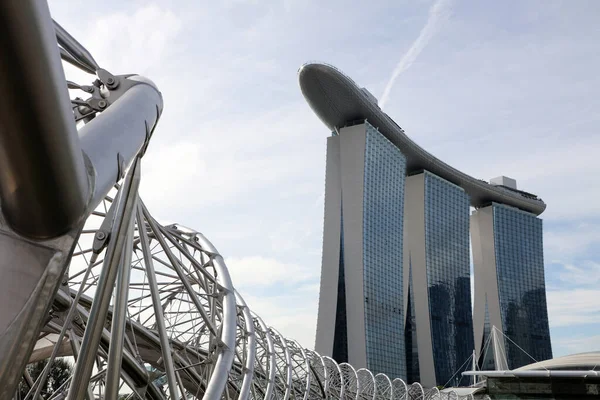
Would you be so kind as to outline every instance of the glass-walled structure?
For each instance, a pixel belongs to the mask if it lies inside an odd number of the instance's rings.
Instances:
[[[403,293],[403,272],[402,265],[403,243],[403,215],[405,168],[405,158],[393,144],[369,124],[365,124],[366,132],[365,167],[363,209],[363,238],[364,254],[363,259],[364,279],[365,325],[367,348],[367,367],[374,372],[383,372],[396,377],[405,375],[406,368],[404,364],[404,316],[402,303]]]
[[[470,278],[469,221],[469,197],[461,188],[430,173],[425,173],[425,237],[427,269],[427,281],[429,293],[429,305],[436,378],[438,384],[447,384],[472,353],[473,347]]]
[[[429,172],[424,172],[407,177],[405,207],[405,264],[410,267],[408,287],[410,291],[407,329],[411,330],[410,334],[411,348],[407,350],[407,359],[410,363],[407,375],[431,386],[459,383],[461,376],[458,370],[472,354],[473,346],[470,286],[469,237],[469,197],[461,188]],[[454,377],[459,379],[455,382],[448,382]]]
[[[362,121],[357,125],[345,127],[328,139],[323,254],[316,348],[321,354],[330,355],[338,362],[348,362],[357,368],[365,367],[376,373],[384,373],[391,377],[406,378],[404,331],[403,287],[403,210],[405,175],[405,158],[399,149],[368,123]]]
[[[543,252],[542,220],[529,213],[498,204],[494,204],[494,241],[499,291],[499,299],[504,333],[508,338],[505,344],[509,368],[517,368],[532,362],[531,358],[516,346],[518,345],[535,359],[539,361],[552,358],[546,299]]]
[[[473,237],[473,246],[476,294],[474,308],[475,318],[478,322],[475,327],[476,342],[480,350],[485,343],[490,327],[494,326],[506,336],[503,342],[507,365],[499,367],[513,369],[531,363],[532,358],[539,361],[548,359],[552,357],[547,310],[543,253],[543,235],[542,220],[530,213],[496,203],[476,211],[472,214]],[[486,319],[489,321],[485,330]]]

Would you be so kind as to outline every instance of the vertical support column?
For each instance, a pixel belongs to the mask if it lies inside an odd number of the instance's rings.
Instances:
[[[363,260],[364,244],[363,230],[364,216],[363,210],[365,154],[366,144],[366,125],[363,124],[341,129],[340,142],[341,187],[343,200],[343,213],[344,261],[346,300],[347,318],[348,362],[356,368],[368,367],[365,306],[364,283],[364,264]]]
[[[503,333],[503,327],[500,306],[494,234],[494,205],[475,210],[471,216],[471,240],[473,249],[474,279],[475,283],[474,288],[475,293],[474,298],[473,323],[474,327],[475,347],[478,358],[482,350],[485,320],[485,308],[487,303],[490,327],[494,326]],[[498,355],[494,353],[494,360]]]
[[[325,203],[322,262],[318,311],[317,328],[315,350],[322,355],[333,357],[333,347],[336,334],[340,334],[336,330],[338,299],[338,286],[340,262],[340,249],[342,202],[340,160],[340,136],[332,136],[327,139],[326,179],[325,190]]]
[[[436,383],[430,315],[429,297],[427,273],[425,217],[425,174],[421,174],[407,177],[405,181],[404,226],[404,266],[408,270],[409,265],[412,269],[413,294],[417,335],[417,341],[420,382],[427,387],[434,387]],[[409,274],[405,272],[404,277],[406,283],[409,279]],[[403,286],[408,289],[409,282]]]

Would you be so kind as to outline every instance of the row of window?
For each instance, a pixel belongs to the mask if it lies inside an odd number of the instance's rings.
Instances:
[[[504,341],[510,368],[517,368],[533,361],[519,346],[537,360],[552,358],[547,311],[543,256],[542,221],[534,215],[495,203],[493,209],[494,239],[500,307],[503,326],[505,333],[510,339]]]
[[[425,232],[426,264],[432,341],[436,379],[439,384],[445,384],[454,374],[471,354],[473,347],[470,283],[469,232],[469,197],[461,188],[425,171],[424,181],[425,187]]]
[[[363,212],[363,252],[367,367],[376,373],[383,372],[392,377],[406,377],[405,339],[410,340],[409,347],[413,347],[416,333],[414,324],[407,325],[412,333],[404,335],[403,280],[403,255],[403,220],[406,159],[397,147],[367,123],[366,128]],[[431,332],[438,382],[449,378],[471,353],[474,347],[472,334],[469,239],[469,197],[461,188],[425,171],[425,238],[428,293],[431,319]],[[545,293],[544,288],[542,221],[531,214],[494,204],[494,235],[503,324],[520,340],[532,340],[539,344],[546,340],[547,316]],[[419,362],[412,357],[408,361],[410,369]],[[539,338],[530,332],[541,329],[542,333]],[[530,322],[525,324],[523,318],[530,318]]]
[[[373,127],[366,124],[366,135],[363,216],[363,246],[365,313],[365,324],[367,359],[367,367],[374,373],[385,373],[391,377],[406,377],[404,337],[404,312],[402,306],[402,282],[404,182],[406,173],[405,158],[398,149]]]

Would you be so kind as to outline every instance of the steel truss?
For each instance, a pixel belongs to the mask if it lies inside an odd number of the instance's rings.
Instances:
[[[138,195],[143,156],[162,110],[162,98],[154,83],[136,75],[114,75],[101,68],[88,51],[51,18],[44,1],[24,0],[0,5],[0,17],[14,46],[0,47],[0,57],[10,68],[0,69],[2,82],[24,81],[24,92],[31,96],[28,103],[11,91],[0,96],[14,113],[0,113],[0,134],[0,157],[4,156],[0,187],[0,295],[0,398],[23,400],[15,393],[20,379],[27,389],[24,399],[40,399],[54,361],[59,357],[72,357],[75,367],[69,379],[44,398],[59,399],[115,399],[124,394],[133,399],[220,399],[261,400],[354,399],[440,399],[440,391],[426,391],[417,383],[408,386],[404,381],[336,362],[284,337],[250,310],[240,293],[236,291],[222,256],[208,239],[199,232],[177,224],[163,226],[154,219]],[[65,81],[60,59],[96,76],[90,85]],[[44,359],[49,363],[34,381],[24,366]],[[67,88],[88,96],[68,101]],[[38,140],[23,140],[23,127]],[[27,59],[32,65],[20,65]]]

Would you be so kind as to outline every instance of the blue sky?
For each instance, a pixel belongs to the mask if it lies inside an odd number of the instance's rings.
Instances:
[[[552,340],[555,355],[600,349],[600,155],[600,102],[599,1],[443,1],[434,8],[434,2],[422,0],[357,2],[304,0],[144,1],[107,1],[100,5],[50,0],[52,16],[89,48],[101,66],[114,73],[140,73],[156,81],[165,98],[165,111],[143,163],[142,197],[153,214],[162,221],[183,223],[206,234],[225,257],[238,290],[267,323],[311,349],[314,343],[321,255],[326,130],[301,97],[295,72],[307,60],[323,60],[340,68],[380,99],[402,59],[401,73],[389,88],[385,109],[416,142],[441,159],[471,175],[483,179],[505,174],[516,179],[520,188],[540,195],[549,204],[544,218],[546,276]],[[80,77],[67,68],[68,78]]]

